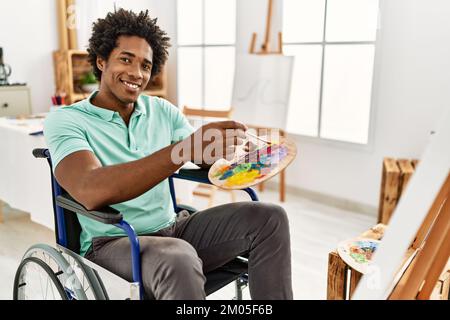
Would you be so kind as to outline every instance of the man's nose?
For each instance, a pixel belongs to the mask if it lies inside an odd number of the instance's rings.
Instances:
[[[131,77],[135,79],[141,79],[143,78],[143,74],[139,64],[131,64],[127,71],[129,77]]]

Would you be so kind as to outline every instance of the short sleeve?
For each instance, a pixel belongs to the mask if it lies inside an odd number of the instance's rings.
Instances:
[[[47,116],[44,123],[44,136],[51,155],[53,167],[55,169],[61,160],[70,154],[82,150],[87,150],[93,152],[93,151],[87,140],[83,128],[79,125],[80,121],[75,119],[75,113],[71,110],[60,109],[55,111],[50,112]]]
[[[172,131],[171,142],[174,143],[184,139],[191,135],[195,131],[191,124],[190,124],[188,120],[178,108],[166,100],[161,98],[161,101],[164,105],[168,112],[172,127]]]

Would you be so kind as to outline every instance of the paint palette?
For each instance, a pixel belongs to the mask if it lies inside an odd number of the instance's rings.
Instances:
[[[215,185],[224,189],[243,189],[255,185],[273,177],[288,166],[295,157],[297,152],[295,144],[284,137],[280,137],[279,140],[270,144],[264,144],[259,146],[254,150],[250,152],[241,154],[238,158],[231,161],[223,159],[216,161],[210,169],[208,175],[210,181]]]
[[[339,244],[337,250],[339,255],[343,260],[346,263],[351,267],[357,271],[363,274],[367,272],[367,269],[370,265],[374,254],[380,242],[381,241],[377,240],[366,238],[357,238],[343,241]]]

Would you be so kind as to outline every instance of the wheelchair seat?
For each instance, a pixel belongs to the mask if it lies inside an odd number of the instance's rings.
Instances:
[[[244,281],[245,282],[248,266],[245,257],[237,258],[220,267],[205,274],[206,279],[205,288],[206,295],[209,295],[234,281]],[[79,254],[80,252],[80,234],[82,229],[77,217],[73,212],[64,208],[65,224],[67,240],[66,247],[73,252]],[[192,208],[180,207],[178,208],[188,209],[191,214],[193,213]],[[74,199],[67,193],[64,193],[64,196],[70,199]],[[57,230],[54,231],[57,235]]]

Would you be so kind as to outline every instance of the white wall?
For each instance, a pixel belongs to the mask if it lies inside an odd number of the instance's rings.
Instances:
[[[361,150],[322,143],[312,142],[299,136],[295,137],[299,150],[299,156],[288,170],[287,184],[293,186],[334,196],[373,206],[378,206],[381,177],[381,168],[382,158],[386,156],[412,158],[419,158],[424,150],[429,138],[429,132],[434,129],[445,108],[450,108],[450,41],[450,2],[445,0],[433,0],[429,1],[417,0],[387,0],[381,2],[381,26],[376,54],[377,66],[373,97],[374,116],[373,121],[373,141],[372,150]]]
[[[0,47],[3,47],[4,53],[4,61],[12,67],[12,73],[10,78],[10,82],[26,82],[31,89],[32,108],[35,113],[47,111],[51,104],[51,97],[54,93],[54,74],[52,58],[52,52],[57,49],[58,41],[56,27],[56,4],[54,0],[22,0],[18,1],[0,1]]]

